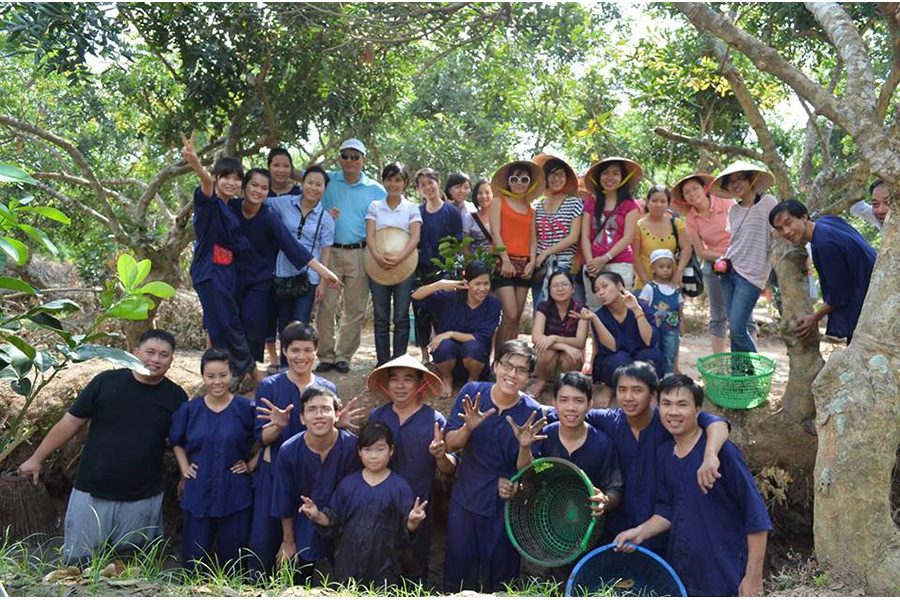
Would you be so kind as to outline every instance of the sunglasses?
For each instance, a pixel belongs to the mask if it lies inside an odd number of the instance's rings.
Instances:
[[[508,177],[508,182],[510,185],[519,184],[527,185],[531,183],[531,177],[527,175],[519,176],[512,175]]]
[[[361,154],[353,154],[341,152],[340,154],[340,158],[344,160],[355,161],[359,160],[363,157],[362,156]]]

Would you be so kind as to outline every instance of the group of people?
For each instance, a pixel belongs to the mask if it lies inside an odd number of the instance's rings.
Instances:
[[[518,491],[509,478],[540,455],[565,458],[586,471],[596,488],[592,511],[608,516],[605,537],[624,551],[639,543],[667,556],[693,595],[759,594],[769,520],[761,496],[722,419],[702,412],[703,389],[678,371],[683,294],[709,293],[711,348],[723,352],[729,325],[732,351],[755,351],[752,310],[770,275],[772,235],[810,248],[823,290],[823,307],[798,322],[797,335],[807,337],[827,315],[829,335],[852,339],[876,255],[861,235],[837,216],[812,219],[802,203],[769,196],[772,175],[748,163],[735,163],[717,176],[693,173],[671,187],[653,186],[640,203],[633,192],[644,174],[638,162],[616,156],[599,161],[581,179],[563,159],[545,154],[503,165],[488,182],[452,173],[444,186],[431,168],[410,175],[400,162],[385,165],[378,184],[363,173],[367,148],[353,138],[340,145],[340,172],[312,166],[298,173],[286,149],[272,149],[268,168],[246,171],[236,159],[220,158],[208,174],[186,137],[182,153],[201,181],[194,195],[196,240],[191,272],[211,344],[200,362],[205,394],[192,399],[165,377],[175,350],[175,338],[160,329],[146,332],[134,352],[145,364],[144,371],[115,370],[97,376],[19,470],[37,479],[45,458],[92,420],[67,513],[64,553],[68,560],[84,559],[102,543],[132,544],[161,535],[162,458],[169,440],[183,478],[183,562],[188,569],[201,560],[231,561],[262,575],[286,561],[305,579],[326,561],[336,578],[383,583],[427,579],[433,514],[429,507],[436,476],[452,479],[443,588],[497,590],[519,575],[519,558],[503,526],[502,503]],[[371,291],[378,366],[367,376],[367,388],[384,399],[356,436],[351,430],[363,410],[341,403],[328,371],[349,372]],[[494,252],[497,265],[470,260],[459,277],[442,271],[441,250],[450,235],[468,251],[481,246]],[[610,392],[618,409],[591,409],[594,389],[587,373]],[[531,345],[517,339],[529,289],[534,307]],[[453,396],[455,381],[465,381],[446,417],[429,403]],[[885,185],[875,184],[872,212],[883,223]],[[234,395],[242,378],[257,382],[254,399]],[[413,322],[423,362],[407,354]],[[412,183],[425,202],[417,205],[404,195]],[[541,392],[552,383],[552,406],[540,405]],[[269,346],[271,374],[257,370]],[[585,366],[590,338],[593,360]]]

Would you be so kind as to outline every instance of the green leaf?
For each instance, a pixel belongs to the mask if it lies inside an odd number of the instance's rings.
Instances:
[[[148,311],[151,307],[150,301],[146,298],[142,297],[136,297],[134,298],[127,298],[115,304],[104,313],[106,317],[130,320],[144,320],[148,318]]]
[[[25,224],[20,224],[17,226],[36,242],[44,246],[48,251],[54,255],[58,254],[58,249],[46,233],[35,227]]]
[[[27,316],[28,320],[42,328],[49,329],[56,331],[63,331],[63,325],[57,318],[45,313],[35,313],[37,314]]]
[[[17,278],[4,276],[0,276],[0,288],[13,290],[31,295],[38,295],[40,292],[25,282]]]
[[[37,353],[33,363],[40,372],[45,372],[51,368],[58,366],[58,362],[53,355],[46,351],[42,350]]]
[[[84,344],[76,348],[73,353],[73,360],[76,362],[81,362],[95,358],[100,358],[109,362],[117,366],[133,369],[142,374],[149,374],[141,361],[136,357],[124,350],[91,344]]]
[[[29,254],[27,246],[18,240],[7,236],[0,236],[0,251],[1,251],[19,266],[23,265],[27,260]]]
[[[125,288],[130,290],[133,286],[137,278],[138,272],[138,265],[134,258],[127,254],[123,254],[119,256],[117,263],[117,270],[119,278]]]
[[[151,269],[151,261],[148,259],[144,259],[137,263],[138,272],[132,285],[139,285],[146,277],[149,273]]]
[[[18,217],[14,211],[10,207],[0,202],[0,219],[3,219],[8,225],[13,226],[18,225],[19,221]]]
[[[56,208],[45,206],[38,206],[30,207],[22,207],[19,211],[35,213],[63,224],[69,225],[71,222],[70,218],[64,213]]]
[[[147,294],[162,298],[172,298],[175,294],[175,289],[170,285],[164,282],[158,281],[150,282],[139,289],[138,291],[143,294]]]
[[[10,364],[0,369],[0,379],[5,380],[16,380],[20,379],[20,377],[13,367]]]
[[[19,336],[10,334],[7,334],[3,337],[10,343],[26,355],[31,361],[36,357],[36,351],[32,346]]]
[[[11,387],[14,392],[24,397],[28,396],[32,389],[32,383],[30,379],[26,378],[22,378],[16,380],[11,383]]]
[[[17,379],[25,377],[32,367],[32,361],[22,350],[11,344],[6,344],[2,347],[8,354],[10,358],[10,366],[13,368],[17,375]]]
[[[38,182],[34,179],[25,171],[15,166],[7,164],[0,164],[0,182],[5,183],[20,183],[37,184]]]
[[[68,310],[81,311],[82,309],[78,303],[66,298],[51,301],[30,309],[26,314],[30,316],[31,315],[41,313],[55,313]]]

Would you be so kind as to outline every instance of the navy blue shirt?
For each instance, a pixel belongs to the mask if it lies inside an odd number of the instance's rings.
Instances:
[[[246,244],[241,244],[238,218],[225,202],[215,196],[210,197],[203,194],[199,185],[194,192],[193,204],[194,208],[192,219],[195,237],[194,250],[190,271],[192,281],[195,286],[212,278],[216,269],[234,270],[237,257],[241,249],[246,250]],[[232,264],[223,264],[229,260]],[[219,245],[219,251],[214,249]]]
[[[639,303],[652,330],[652,336],[650,345],[645,344],[641,338],[636,317],[630,309],[626,311],[625,319],[620,324],[606,306],[601,306],[596,312],[601,322],[609,331],[616,343],[616,351],[623,351],[632,356],[640,350],[658,346],[658,331],[652,309],[643,301],[639,299]],[[601,343],[595,345],[597,357],[604,358],[614,353]],[[592,324],[592,330],[596,340],[597,332]]]
[[[327,506],[335,489],[345,476],[361,468],[357,452],[357,436],[339,429],[338,438],[323,462],[319,454],[309,449],[304,438],[308,432],[302,432],[288,439],[282,446],[275,464],[274,483],[270,515],[274,517],[293,517],[296,547],[299,555],[306,561],[313,561],[325,557],[327,553],[326,546],[312,521],[298,511],[301,504],[300,495],[309,497],[320,507]]]
[[[498,478],[511,478],[517,471],[516,467],[519,445],[506,417],[510,416],[520,427],[535,410],[540,417],[542,406],[530,396],[520,392],[520,400],[513,406],[501,412],[491,399],[491,390],[494,384],[489,382],[469,382],[462,387],[451,410],[447,423],[447,433],[464,427],[462,401],[467,394],[482,412],[495,408],[496,412],[486,419],[471,433],[463,449],[450,499],[471,512],[481,516],[492,517],[501,514],[502,504],[498,491]],[[475,400],[480,392],[480,404]]]
[[[706,439],[705,432],[686,457],[680,458],[674,454],[674,441],[667,442],[658,451],[658,494],[654,513],[671,521],[667,559],[682,580],[690,596],[737,596],[740,583],[745,574],[748,555],[747,535],[773,529],[765,504],[753,478],[738,448],[730,442],[726,442],[719,453],[721,478],[708,494],[703,494],[696,482],[696,473],[702,463]]]
[[[816,220],[811,242],[813,262],[818,273],[824,301],[833,308],[827,319],[826,334],[836,337],[847,338],[848,344],[852,339],[868,289],[877,253],[860,233],[841,218],[834,216],[824,216]]]
[[[226,408],[217,413],[210,409],[201,395],[183,404],[173,415],[169,438],[171,445],[183,447],[190,463],[196,464],[197,477],[186,480],[184,492],[180,505],[182,509],[198,517],[223,517],[249,507],[252,503],[252,481],[249,473],[235,474],[229,469],[240,460],[248,461],[253,443],[253,431],[255,412],[252,401],[236,395]]]
[[[451,292],[440,290],[421,300],[414,300],[414,304],[432,314],[436,320],[435,329],[437,334],[449,331],[472,334],[479,343],[487,350],[491,349],[492,338],[500,322],[501,305],[499,300],[492,296],[487,296],[481,304],[474,308],[468,307],[466,291],[457,291]]]
[[[437,465],[436,459],[429,451],[429,446],[434,437],[434,424],[438,423],[442,430],[447,426],[447,419],[431,406],[423,405],[401,425],[398,414],[393,410],[393,403],[389,402],[373,410],[369,417],[369,421],[384,423],[391,429],[394,441],[394,452],[390,465],[392,471],[403,477],[412,489],[415,496],[424,501],[429,499],[436,473]]]
[[[399,583],[400,579],[400,570],[399,556],[401,548],[412,540],[407,527],[407,520],[414,501],[413,492],[405,480],[395,472],[391,472],[385,480],[375,486],[368,485],[360,470],[344,478],[337,487],[325,511],[330,521],[329,526],[325,531],[326,535],[339,536],[334,563],[335,577],[343,583],[352,578],[359,582],[372,583],[378,585]]]
[[[261,401],[263,397],[282,410],[293,404],[294,408],[289,415],[289,423],[282,431],[278,438],[269,445],[270,451],[270,462],[275,463],[277,453],[283,443],[290,438],[306,429],[300,418],[302,411],[300,401],[302,392],[298,387],[288,376],[286,372],[267,377],[258,384],[255,393],[256,406],[266,407]],[[334,383],[313,373],[313,385],[326,388],[337,394],[337,389]],[[262,419],[256,419],[254,433],[256,440],[262,443],[263,428],[269,422]]]
[[[441,238],[451,235],[460,240],[462,239],[462,216],[458,209],[447,201],[436,213],[427,212],[425,203],[419,206],[423,221],[420,232],[418,267],[419,273],[430,273],[438,271],[438,267],[432,263],[432,258],[441,258],[438,249]]]
[[[570,454],[561,441],[559,434],[560,425],[557,421],[546,426],[541,432],[548,439],[536,442],[532,446],[532,453],[535,458],[544,457],[554,457],[568,460],[585,472],[595,487],[607,494],[610,492],[623,493],[623,480],[615,444],[609,436],[593,426],[587,424],[587,436],[582,445]]]
[[[270,198],[274,197],[287,196],[302,196],[302,189],[299,185],[295,184],[290,188],[290,190],[283,194],[279,194],[274,191],[270,186],[268,196]]]
[[[247,250],[240,253],[238,264],[238,274],[243,285],[250,286],[272,280],[279,250],[283,252],[297,269],[302,269],[313,257],[311,253],[299,243],[295,235],[291,234],[284,225],[278,213],[265,204],[262,205],[256,215],[250,219],[245,218],[241,209],[243,198],[235,198],[230,201],[229,206],[239,220],[241,234],[247,241]]]

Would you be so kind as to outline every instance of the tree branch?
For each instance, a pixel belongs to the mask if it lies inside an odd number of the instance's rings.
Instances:
[[[94,173],[84,156],[72,142],[25,121],[6,115],[0,115],[0,123],[5,125],[15,130],[22,131],[36,136],[64,150],[73,161],[89,184],[97,199],[100,203],[108,220],[107,226],[117,238],[122,235],[121,227],[107,197],[106,191]]]
[[[884,121],[892,98],[900,82],[900,25],[897,18],[897,13],[900,8],[900,3],[896,2],[878,3],[879,8],[883,14],[891,37],[892,63],[890,71],[879,93],[876,108],[876,119],[880,122]]]
[[[685,144],[696,148],[700,148],[719,153],[743,156],[757,161],[764,162],[764,153],[741,146],[720,144],[713,141],[690,137],[672,132],[665,128],[658,126],[653,129],[656,134],[666,139],[676,142]]]
[[[62,173],[57,173],[37,172],[32,174],[32,177],[39,180],[48,180],[61,182],[85,187],[92,188],[91,182],[83,178],[78,177]],[[123,204],[128,205],[133,205],[132,200],[115,190],[104,187],[105,192]]]
[[[164,184],[174,177],[191,172],[192,168],[182,159],[160,171],[148,184],[143,184],[144,190],[137,203],[139,214],[145,214],[151,201],[155,199],[165,207],[164,213],[170,218],[175,217],[159,196],[159,192]],[[224,143],[224,138],[218,138],[209,141],[205,146],[198,151],[202,164],[208,165],[212,163],[212,157],[208,156],[209,152]]]

